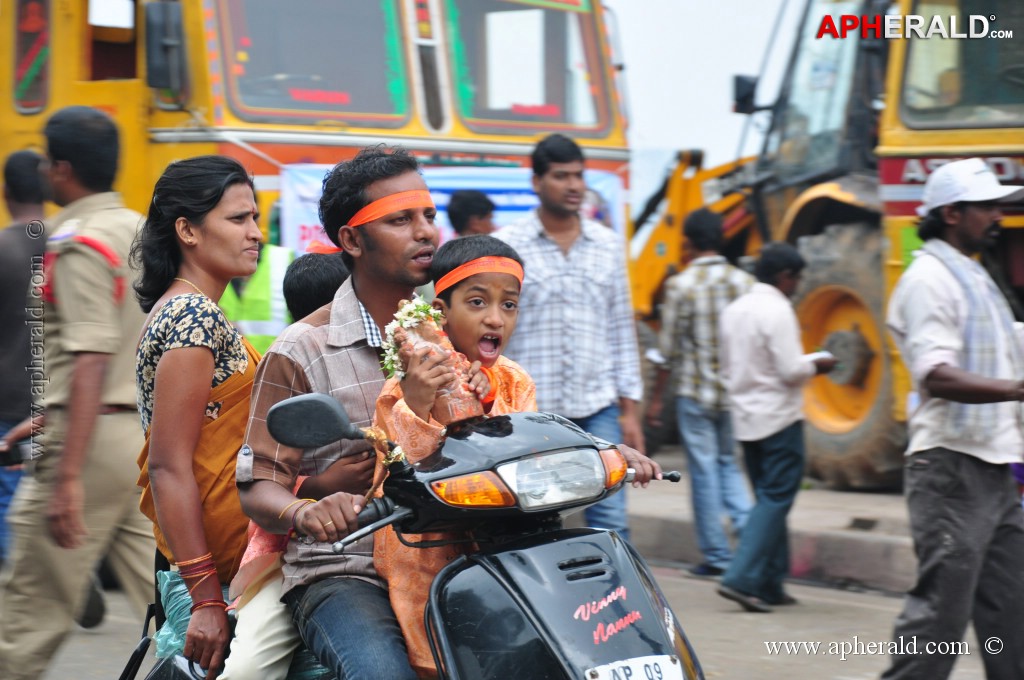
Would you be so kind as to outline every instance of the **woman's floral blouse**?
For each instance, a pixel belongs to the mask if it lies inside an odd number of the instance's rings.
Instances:
[[[208,347],[214,355],[214,372],[211,389],[222,383],[235,372],[244,372],[248,366],[248,358],[241,336],[216,304],[204,295],[189,293],[172,297],[157,312],[143,334],[137,353],[137,399],[144,429],[148,430],[152,416],[155,376],[158,362],[166,351],[177,348],[192,347]],[[206,418],[215,419],[219,416],[219,404],[210,402],[206,409]]]

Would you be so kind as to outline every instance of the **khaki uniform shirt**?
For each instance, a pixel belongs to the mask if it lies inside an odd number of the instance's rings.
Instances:
[[[129,265],[129,250],[143,218],[139,213],[125,208],[118,193],[109,192],[88,196],[70,204],[49,222],[45,260],[44,307],[45,330],[44,349],[45,368],[49,381],[45,388],[43,402],[47,408],[68,406],[74,355],[80,352],[111,354],[102,392],[102,404],[112,406],[136,407],[135,362],[136,348],[145,319],[132,287],[136,276]],[[107,247],[114,262],[89,242]]]
[[[266,416],[271,406],[289,397],[307,393],[323,393],[335,397],[346,410],[353,425],[363,427],[370,425],[384,379],[377,348],[380,344],[379,332],[357,298],[350,277],[339,289],[332,304],[289,326],[272,345],[259,364],[253,388],[250,417],[244,445],[237,458],[236,481],[243,484],[258,480],[271,480],[292,491],[298,475],[316,475],[323,472],[340,457],[360,453],[371,447],[367,440],[343,440],[318,449],[300,450],[278,444],[270,435],[266,425]],[[350,545],[342,555],[333,554],[330,543],[308,543],[292,538],[285,553],[283,594],[298,585],[308,585],[328,577],[349,576],[381,584],[372,562],[373,535]]]

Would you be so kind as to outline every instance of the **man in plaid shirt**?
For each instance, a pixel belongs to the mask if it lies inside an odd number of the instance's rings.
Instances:
[[[525,262],[519,324],[504,354],[527,369],[536,384],[539,410],[565,416],[593,435],[643,451],[644,445],[637,405],[642,396],[642,384],[623,239],[609,228],[579,215],[586,191],[583,152],[570,138],[556,134],[543,139],[532,152],[533,186],[541,205],[526,218],[493,234],[513,246]],[[629,538],[625,493],[619,493],[585,511],[588,525],[617,531],[623,538]]]
[[[684,233],[695,256],[685,270],[671,278],[667,285],[658,347],[669,363],[659,368],[653,395],[648,406],[647,416],[654,426],[662,410],[662,397],[674,369],[679,377],[676,401],[677,417],[681,438],[687,454],[691,483],[694,520],[703,562],[690,570],[694,576],[720,576],[730,564],[732,552],[722,521],[722,515],[728,513],[735,533],[742,531],[751,507],[749,491],[735,460],[735,444],[725,391],[719,372],[719,318],[724,307],[751,288],[755,280],[751,275],[729,264],[721,252],[724,242],[721,216],[704,208],[689,214],[684,225]]]
[[[343,250],[341,257],[352,274],[339,288],[332,302],[286,328],[264,356],[257,371],[245,444],[239,452],[236,474],[243,509],[265,530],[282,535],[295,531],[283,556],[283,583],[280,595],[307,646],[337,678],[415,679],[385,586],[372,564],[373,536],[362,538],[337,556],[330,544],[357,528],[356,516],[372,477],[375,458],[366,440],[345,440],[306,451],[281,445],[271,437],[266,420],[271,406],[287,398],[306,393],[327,393],[339,401],[356,427],[369,426],[384,379],[380,364],[383,327],[392,320],[400,300],[411,298],[414,287],[425,284],[438,239],[434,207],[415,158],[405,150],[380,146],[363,149],[355,158],[338,164],[326,175],[319,213],[328,238]],[[298,476],[332,475],[340,484],[318,502],[297,498],[294,492]],[[254,620],[266,616],[258,631],[270,645],[286,645],[288,631],[268,627],[267,619],[280,620],[273,598],[266,613],[249,614]]]

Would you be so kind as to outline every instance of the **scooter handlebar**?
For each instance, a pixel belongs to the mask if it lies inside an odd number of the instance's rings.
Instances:
[[[367,505],[359,513],[357,518],[360,529],[366,527],[391,514],[394,510],[395,506],[394,502],[385,497],[376,497],[371,499]]]
[[[358,519],[360,529],[332,544],[332,550],[336,553],[341,553],[348,546],[364,537],[373,533],[383,527],[400,521],[413,514],[411,509],[396,505],[392,500],[384,497],[372,499],[363,510],[359,512]]]
[[[661,481],[680,482],[682,478],[681,472],[677,471],[663,471]],[[631,468],[628,468],[625,478],[625,483],[631,483],[635,478],[635,469]]]

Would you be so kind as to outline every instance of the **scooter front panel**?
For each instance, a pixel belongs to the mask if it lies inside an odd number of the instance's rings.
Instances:
[[[556,531],[489,553],[472,556],[458,575],[448,575],[443,587],[436,590],[437,617],[444,620],[451,647],[461,646],[472,656],[487,655],[476,647],[487,640],[489,647],[506,651],[495,675],[465,674],[451,677],[555,677],[586,678],[591,670],[608,668],[619,662],[650,657],[667,662],[665,678],[702,678],[701,670],[682,631],[644,563],[616,534],[598,529]],[[553,675],[514,672],[537,658],[545,669],[553,663],[561,674]],[[471,625],[458,622],[470,615]]]
[[[569,679],[536,625],[508,591],[496,585],[492,576],[478,564],[463,561],[461,570],[456,563],[439,575],[432,588],[431,619],[441,641],[442,677],[448,678],[490,680],[565,680]]]

